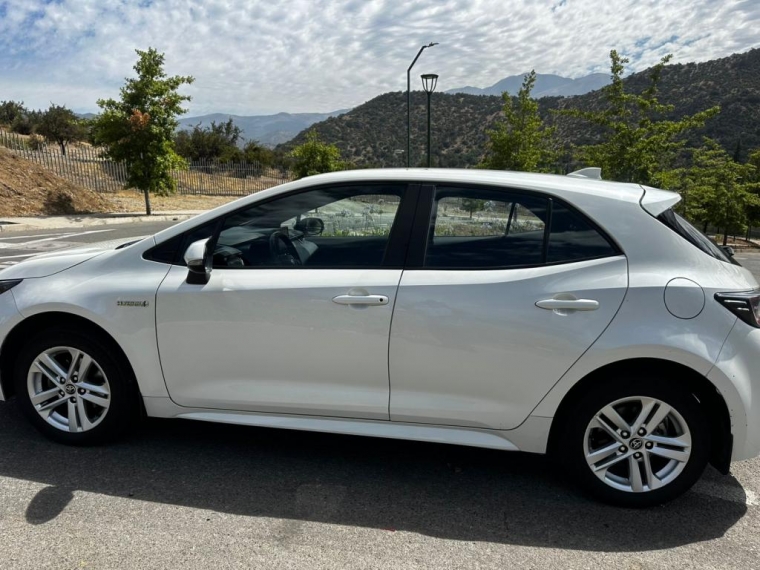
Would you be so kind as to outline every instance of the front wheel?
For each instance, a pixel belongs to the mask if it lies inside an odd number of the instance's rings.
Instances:
[[[644,507],[668,502],[688,490],[701,477],[708,460],[710,443],[706,417],[693,394],[660,381],[629,378],[597,387],[578,402],[571,414],[558,450],[561,460],[570,467],[575,478],[590,494],[603,501],[621,506]]]
[[[30,340],[21,350],[15,368],[16,393],[22,410],[34,426],[46,436],[61,443],[76,445],[86,445],[99,443],[116,438],[128,428],[134,419],[137,399],[131,373],[109,347],[102,345],[95,337],[76,330],[59,329],[44,332]]]

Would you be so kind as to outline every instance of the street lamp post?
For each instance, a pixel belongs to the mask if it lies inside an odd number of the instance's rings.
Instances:
[[[431,168],[431,96],[435,89],[437,84],[438,76],[437,74],[424,74],[420,76],[423,84],[423,88],[427,95],[427,168]]]
[[[422,53],[425,49],[439,44],[432,42],[427,45],[422,46],[409,67],[407,71],[407,167],[411,167],[411,145],[410,110],[411,106],[410,75],[411,70]]]

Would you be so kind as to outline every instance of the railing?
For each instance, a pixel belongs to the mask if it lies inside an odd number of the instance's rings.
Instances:
[[[84,143],[69,144],[64,155],[58,145],[46,143],[39,138],[20,135],[0,129],[0,146],[5,147],[20,157],[38,164],[58,176],[74,184],[100,192],[112,193],[125,189],[127,178],[126,164],[103,158],[101,150]],[[172,175],[177,182],[178,194],[233,196],[245,196],[294,179],[290,172],[264,166],[257,162],[247,163],[225,163],[208,159],[189,162],[189,169],[173,171]]]

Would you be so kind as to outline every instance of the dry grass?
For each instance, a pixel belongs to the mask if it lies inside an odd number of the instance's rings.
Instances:
[[[71,183],[53,174],[41,166],[26,160],[0,147],[0,216],[64,215],[108,212],[113,209],[109,200],[96,192]]]
[[[240,198],[235,196],[216,196],[182,195],[177,194],[168,197],[151,195],[151,205],[154,212],[168,211],[172,212],[186,210],[208,210]],[[145,213],[145,201],[142,193],[132,190],[125,190],[107,196],[112,204],[112,211],[123,213]]]

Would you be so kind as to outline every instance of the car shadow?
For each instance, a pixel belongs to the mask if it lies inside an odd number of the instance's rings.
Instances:
[[[388,530],[400,530],[449,539],[607,552],[659,550],[722,537],[747,511],[744,491],[737,481],[708,469],[707,484],[722,490],[712,495],[693,491],[666,506],[643,510],[625,510],[599,504],[580,495],[564,481],[563,474],[545,457],[444,445],[212,424],[179,420],[146,420],[138,433],[115,445],[77,449],[49,442],[30,427],[13,401],[0,405],[0,475],[46,484],[27,507],[26,518],[31,525],[51,521],[63,511],[76,490],[248,516],[329,523]]]

